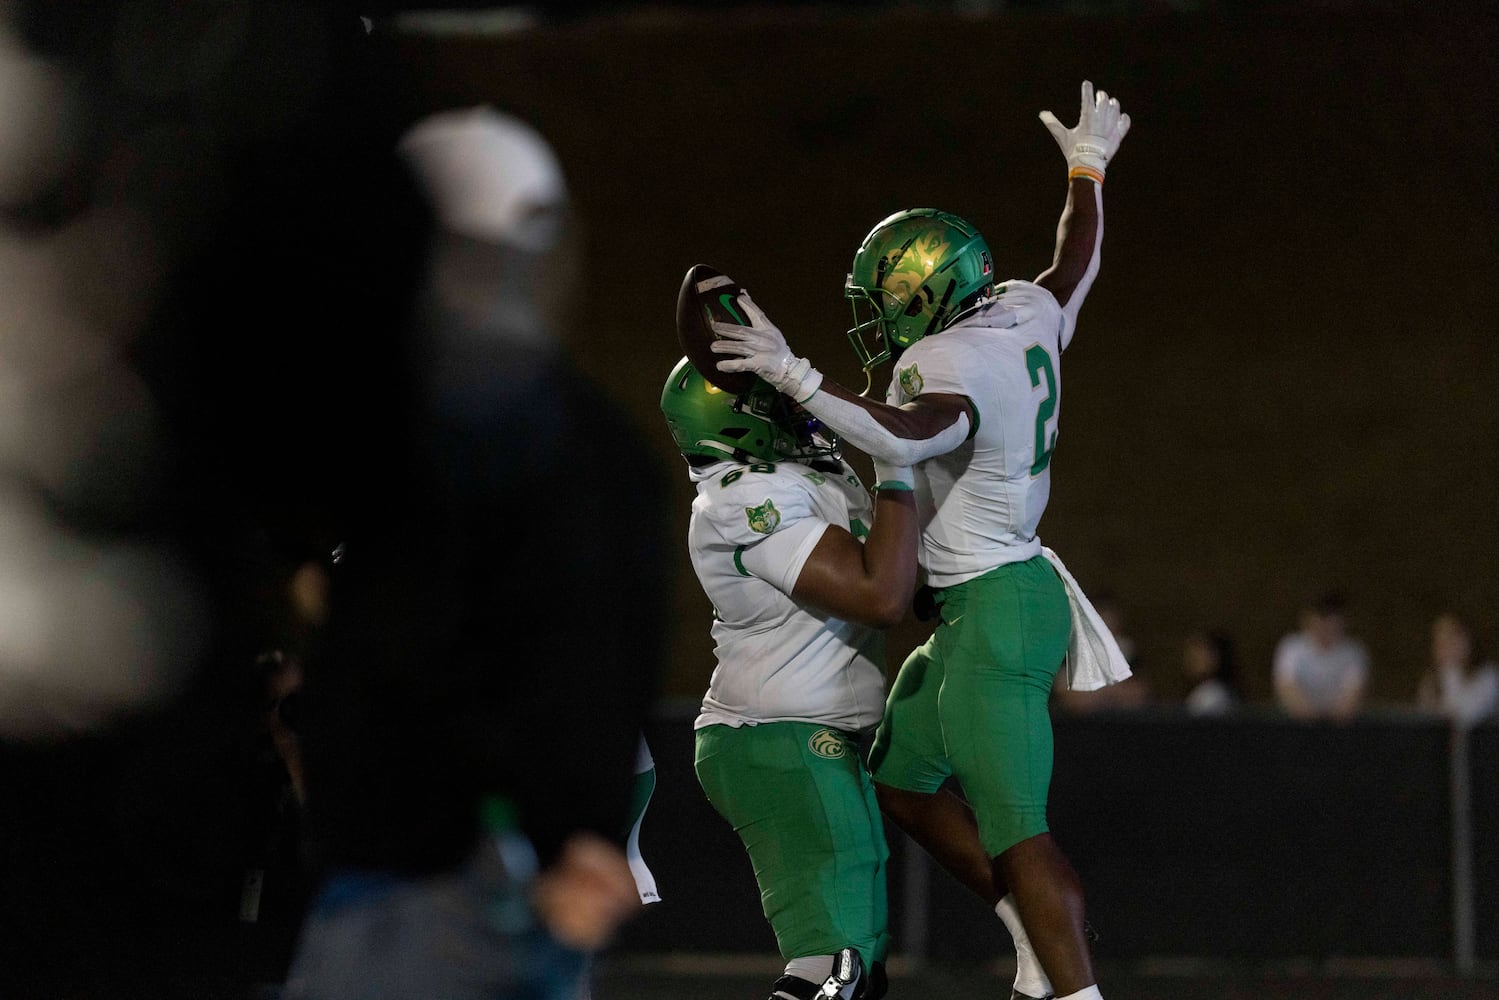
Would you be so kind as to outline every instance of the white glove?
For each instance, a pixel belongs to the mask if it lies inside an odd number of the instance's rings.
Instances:
[[[752,323],[748,326],[713,320],[710,325],[717,338],[711,345],[713,352],[732,356],[718,362],[716,367],[722,372],[753,372],[779,391],[798,402],[806,401],[821,386],[822,376],[807,359],[795,356],[788,347],[782,334],[745,291],[737,300]]]
[[[1042,111],[1039,116],[1066,156],[1069,167],[1069,177],[1087,176],[1101,183],[1107,166],[1130,127],[1129,114],[1121,114],[1119,102],[1100,89],[1095,95],[1091,81],[1084,81],[1081,86],[1081,107],[1078,126],[1069,130],[1049,111]]]
[[[896,466],[887,464],[877,459],[873,461],[875,477],[875,492],[881,489],[896,490],[911,492],[914,488],[914,469],[909,466]]]

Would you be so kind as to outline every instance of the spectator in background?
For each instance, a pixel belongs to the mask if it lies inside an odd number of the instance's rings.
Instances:
[[[1294,718],[1346,721],[1361,711],[1367,688],[1370,668],[1367,651],[1362,642],[1348,635],[1343,595],[1328,591],[1303,608],[1300,630],[1284,636],[1275,649],[1273,661],[1273,682],[1278,703],[1285,712]]]
[[[1220,715],[1233,710],[1242,702],[1241,694],[1238,688],[1235,647],[1232,637],[1223,629],[1214,629],[1189,636],[1183,648],[1182,671],[1190,687],[1183,699],[1183,705],[1191,715]]]
[[[1438,616],[1431,625],[1431,664],[1420,680],[1417,693],[1418,707],[1447,716],[1459,725],[1470,726],[1494,715],[1499,708],[1499,666],[1482,658],[1472,630],[1464,619],[1448,611]]]
[[[1095,609],[1117,641],[1127,663],[1132,670],[1137,670],[1139,665],[1138,646],[1128,626],[1125,611],[1116,594],[1112,591],[1106,590],[1093,599]]]
[[[1152,700],[1151,684],[1140,671],[1140,658],[1137,644],[1130,631],[1122,604],[1112,591],[1103,590],[1093,600],[1094,608],[1118,643],[1132,674],[1118,683],[1091,691],[1070,689],[1065,672],[1060,670],[1052,688],[1052,706],[1061,713],[1073,715],[1102,711],[1125,710],[1142,707]]]

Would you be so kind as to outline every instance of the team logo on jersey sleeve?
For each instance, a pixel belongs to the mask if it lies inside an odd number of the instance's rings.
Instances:
[[[774,505],[771,499],[767,499],[763,504],[745,508],[748,526],[752,531],[762,534],[770,534],[778,527],[781,521],[781,515]]]
[[[917,365],[912,365],[899,371],[898,378],[903,394],[911,399],[923,393],[924,381],[919,372]]]
[[[842,735],[831,729],[819,729],[809,739],[808,746],[811,751],[818,756],[829,759],[838,759],[846,756],[849,751],[848,745]]]

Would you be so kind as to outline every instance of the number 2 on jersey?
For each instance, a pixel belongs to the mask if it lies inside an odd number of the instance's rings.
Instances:
[[[1046,470],[1050,462],[1057,438],[1057,429],[1053,429],[1047,438],[1047,425],[1056,413],[1057,403],[1057,385],[1055,371],[1051,357],[1041,345],[1037,344],[1026,349],[1025,358],[1032,388],[1039,388],[1043,375],[1046,383],[1046,394],[1038,406],[1035,427],[1034,459],[1030,472],[1035,476]]]

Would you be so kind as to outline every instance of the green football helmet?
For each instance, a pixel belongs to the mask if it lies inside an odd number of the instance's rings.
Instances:
[[[955,215],[933,209],[910,209],[893,214],[873,227],[856,252],[844,291],[853,306],[855,324],[848,335],[866,372],[925,336],[941,331],[954,317],[991,293],[994,280],[993,260],[986,243],[975,227]]]
[[[676,444],[690,465],[727,461],[745,462],[813,459],[837,454],[837,438],[824,430],[818,421],[760,378],[742,395],[728,393],[707,382],[685,356],[675,365],[662,390],[661,408]]]

